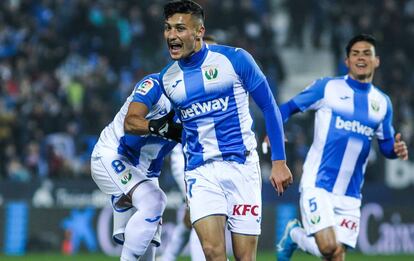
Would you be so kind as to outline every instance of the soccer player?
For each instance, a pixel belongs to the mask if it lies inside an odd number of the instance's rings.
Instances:
[[[166,96],[170,99],[183,125],[183,149],[185,156],[185,177],[187,188],[187,198],[189,205],[192,223],[202,244],[203,251],[207,260],[226,260],[225,245],[225,225],[227,224],[232,236],[233,251],[236,260],[255,260],[261,221],[261,176],[255,138],[252,128],[252,119],[249,113],[248,95],[250,94],[263,112],[266,120],[266,128],[269,134],[273,164],[270,180],[280,195],[292,181],[292,176],[286,164],[283,137],[283,128],[280,114],[265,77],[249,53],[242,49],[218,45],[207,45],[203,42],[204,28],[204,12],[201,6],[190,0],[168,2],[164,7],[165,24],[164,35],[170,55],[173,60],[160,74],[160,83]]]
[[[303,229],[298,220],[291,220],[286,227],[285,233],[277,246],[277,254],[278,260],[289,260],[297,246],[310,254],[330,260],[344,260],[347,247],[355,248],[359,229],[361,198],[361,189],[371,143],[373,136],[377,137],[380,150],[384,156],[391,159],[398,158],[408,160],[408,152],[405,142],[401,140],[401,134],[395,134],[392,124],[392,105],[389,97],[372,84],[374,73],[380,62],[379,58],[376,54],[376,40],[370,35],[361,34],[354,37],[347,43],[345,63],[350,71],[345,77],[323,78],[316,81],[292,99],[280,107],[284,122],[293,114],[311,109],[316,111],[315,120],[314,140],[305,160],[300,186],[300,207],[303,225]]]
[[[159,86],[158,74],[153,74],[143,78],[135,87],[133,91],[113,120],[102,132],[91,156],[91,170],[93,179],[101,191],[112,196],[111,200],[114,211],[114,240],[118,243],[123,244],[121,259],[126,261],[135,260],[143,256],[148,247],[146,255],[141,260],[154,260],[154,247],[149,243],[159,244],[156,233],[159,228],[160,220],[166,205],[166,197],[163,191],[159,188],[157,179],[160,173],[164,157],[173,149],[181,138],[181,126],[175,123],[169,100],[163,95]]]
[[[192,228],[188,206],[186,201],[177,211],[178,220],[171,237],[163,254],[162,261],[175,261],[178,257],[188,242],[190,243],[191,260],[200,260],[200,261],[205,259],[204,254],[198,249],[202,248],[196,235],[194,240],[189,241]],[[178,144],[173,150],[171,154],[171,172],[180,190],[185,198],[186,192],[184,178],[184,172],[185,166],[182,148],[182,144]],[[206,44],[217,44],[214,36],[210,35],[204,35],[203,39]]]

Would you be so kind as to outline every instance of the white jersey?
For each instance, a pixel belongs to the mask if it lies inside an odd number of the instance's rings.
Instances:
[[[171,104],[167,98],[163,95],[159,86],[158,74],[152,74],[142,79],[135,87],[131,94],[113,120],[101,133],[98,141],[91,156],[96,156],[101,149],[108,149],[115,150],[120,154],[128,158],[131,164],[136,167],[149,177],[158,177],[163,163],[163,159],[174,147],[177,143],[151,134],[139,136],[124,133],[124,121],[130,102],[140,102],[146,104],[149,110],[146,119],[157,119],[167,114],[171,109]]]
[[[183,142],[183,149],[186,161],[186,170],[192,170],[210,161],[233,161],[244,164],[246,161],[257,162],[256,144],[255,135],[252,129],[253,122],[249,110],[249,104],[248,92],[252,91],[266,79],[250,55],[242,49],[218,45],[203,45],[202,49],[188,58],[173,62],[164,69],[160,75],[161,85],[166,95],[171,101],[177,110],[184,129]]]
[[[305,160],[301,182],[301,190],[305,187],[318,187],[338,195],[344,195],[356,198],[360,198],[368,156],[372,140],[375,135],[380,140],[392,138],[395,134],[392,125],[392,106],[388,96],[370,83],[361,83],[346,76],[335,78],[324,78],[315,82],[298,95],[292,99],[302,112],[309,109],[316,110],[314,140]]]

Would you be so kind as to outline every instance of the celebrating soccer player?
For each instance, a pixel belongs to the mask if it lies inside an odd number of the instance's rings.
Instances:
[[[166,205],[166,197],[163,191],[158,187],[158,181],[164,157],[170,152],[181,138],[181,126],[175,122],[174,115],[169,100],[163,95],[159,86],[158,74],[153,74],[145,77],[138,83],[112,122],[103,130],[91,156],[91,167],[92,177],[102,192],[112,195],[112,202],[114,218],[114,228],[113,235],[116,242],[123,245],[121,256],[121,260],[126,261],[139,260],[153,261],[155,257],[155,246],[160,245],[160,220]]]
[[[346,247],[355,247],[359,229],[361,198],[361,192],[368,155],[373,137],[377,137],[380,150],[384,156],[391,159],[398,158],[408,160],[408,152],[405,142],[401,140],[401,134],[395,134],[392,124],[392,106],[389,97],[372,84],[374,73],[380,63],[379,58],[376,54],[376,41],[372,36],[363,34],[352,38],[346,46],[346,57],[345,62],[349,70],[348,76],[333,78],[323,78],[316,81],[295,97],[280,107],[282,118],[286,121],[292,114],[310,109],[316,111],[315,120],[314,140],[305,160],[300,187],[300,206],[302,217],[303,229],[298,220],[293,220],[288,223],[283,237],[277,246],[277,252],[278,260],[289,260],[297,247],[313,255],[325,258],[327,260],[344,260]]]
[[[178,113],[183,126],[183,150],[186,158],[185,177],[187,188],[187,197],[190,209],[191,221],[199,237],[207,260],[226,260],[224,229],[227,223],[232,235],[233,250],[236,260],[255,260],[258,238],[260,231],[262,207],[261,198],[261,178],[255,136],[252,130],[252,120],[249,112],[248,97],[249,93],[261,109],[266,119],[266,126],[271,144],[273,165],[270,180],[280,195],[292,181],[292,176],[286,164],[281,116],[265,77],[249,53],[242,49],[217,45],[207,46],[203,41],[204,29],[204,12],[201,6],[190,0],[168,2],[164,7],[165,24],[164,35],[172,61],[160,74],[160,83],[166,96],[170,99]]]

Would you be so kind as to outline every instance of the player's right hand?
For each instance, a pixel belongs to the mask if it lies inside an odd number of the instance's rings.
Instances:
[[[283,193],[288,187],[290,185],[293,183],[293,177],[290,170],[286,164],[286,160],[278,160],[272,162],[272,167],[271,174],[269,178],[272,185],[277,191],[277,192],[279,196],[283,194]]]
[[[182,135],[182,125],[174,121],[174,117],[175,113],[172,109],[168,114],[158,119],[156,119],[150,120],[148,126],[150,133],[170,139],[175,141],[181,143]]]
[[[408,160],[408,150],[406,144],[402,139],[402,137],[400,133],[397,133],[395,137],[394,150],[394,151],[399,158],[403,160]]]

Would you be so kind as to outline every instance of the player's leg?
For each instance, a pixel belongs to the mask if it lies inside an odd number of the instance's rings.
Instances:
[[[334,205],[336,226],[335,227],[335,234],[337,242],[337,247],[331,259],[337,261],[345,260],[346,250],[348,247],[355,248],[359,232],[360,222],[360,207],[361,203],[360,199],[355,198],[346,196],[334,195],[332,201]]]
[[[112,195],[112,205],[113,211],[113,240],[118,244],[123,245],[125,240],[125,228],[131,216],[135,213],[136,209],[131,205],[129,198],[123,194],[117,197]]]
[[[222,175],[226,182],[221,184],[227,192],[228,212],[228,227],[231,233],[232,239],[233,254],[236,260],[243,260],[245,261],[256,260],[258,239],[261,232],[261,219],[262,215],[261,192],[261,175],[258,163],[240,164],[228,162],[222,164],[223,169],[228,169],[229,176]]]
[[[121,261],[125,256],[125,260],[135,260],[136,256],[141,256],[149,245],[153,238],[157,230],[162,215],[166,205],[166,197],[164,193],[154,181],[144,181],[136,185],[128,194],[131,197],[132,203],[137,209],[136,213],[130,218],[125,229],[125,241],[121,256]]]
[[[285,233],[282,239],[277,246],[277,255],[279,260],[289,260],[293,254],[294,250],[298,247],[304,251],[316,256],[326,258],[330,261],[334,255],[335,257],[338,246],[335,230],[335,218],[332,194],[318,188],[304,188],[301,194],[300,201],[301,212],[304,228],[301,227],[298,221],[293,221],[289,222],[285,230]]]
[[[322,257],[322,254],[320,252],[314,236],[308,236],[306,232],[297,219],[293,219],[286,226],[284,234],[282,238],[279,242],[277,246],[277,252],[278,260],[289,260],[296,248],[300,247],[299,248],[306,252],[318,257]]]
[[[223,173],[223,169],[218,169],[215,162],[210,162],[190,171],[186,172],[185,177],[186,182],[187,198],[190,210],[191,221],[199,237],[206,260],[217,260],[226,261],[225,238],[225,231],[226,217],[228,210],[226,195],[220,184],[219,177]]]
[[[234,233],[232,233],[232,243],[234,255],[236,260],[256,260],[257,250],[258,236],[245,235]]]
[[[225,232],[226,216],[222,215],[212,215],[204,217],[198,220],[193,224],[201,243],[202,247],[206,260],[210,261],[223,261],[227,260],[226,256],[225,237]]]
[[[149,180],[134,167],[130,165],[127,159],[118,155],[116,151],[108,150],[102,150],[100,153],[91,158],[91,170],[93,179],[98,186],[105,194],[116,195],[128,194],[131,204],[138,210],[129,219],[125,229],[125,241],[121,258],[123,260],[136,260],[136,256],[142,256],[152,239],[157,229],[158,223],[166,204],[166,196],[155,182]],[[115,201],[114,205],[118,205]]]
[[[340,252],[341,247],[340,244],[338,244],[336,236],[335,228],[333,227],[327,227],[315,233],[314,236],[316,243],[321,254],[326,260],[340,260],[342,259],[337,259],[339,255],[340,257],[341,251]]]

